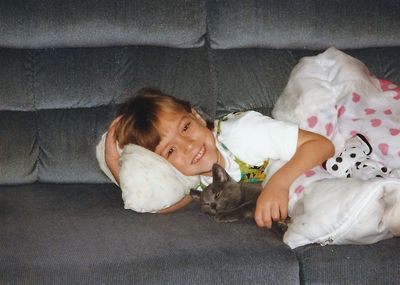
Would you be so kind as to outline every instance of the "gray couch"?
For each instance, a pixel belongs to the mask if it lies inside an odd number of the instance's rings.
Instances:
[[[400,239],[396,238],[365,246],[331,246],[309,245],[291,251],[274,232],[256,227],[252,221],[227,224],[219,224],[201,213],[196,203],[176,213],[166,215],[140,214],[124,209],[119,189],[108,181],[96,164],[95,146],[115,114],[116,107],[128,97],[126,90],[136,90],[145,86],[158,87],[166,92],[191,101],[211,118],[233,111],[253,109],[268,115],[286,83],[291,70],[301,57],[316,54],[330,46],[336,46],[362,61],[379,77],[400,83],[400,2],[395,0],[369,1],[205,0],[120,0],[116,1],[96,0],[18,0],[0,1],[0,284],[300,284],[398,284],[400,279]]]

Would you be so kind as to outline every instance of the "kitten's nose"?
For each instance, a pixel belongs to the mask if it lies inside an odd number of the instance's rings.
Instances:
[[[215,204],[217,203],[211,203],[210,207],[212,208],[210,209],[216,210],[217,205]]]

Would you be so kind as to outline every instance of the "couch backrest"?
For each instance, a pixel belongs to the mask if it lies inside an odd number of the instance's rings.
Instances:
[[[302,1],[280,0],[209,0],[208,5],[208,35],[211,53],[214,87],[218,100],[217,115],[222,115],[232,111],[254,109],[268,115],[286,84],[292,68],[304,56],[314,55],[331,46],[341,49],[363,61],[377,77],[386,78],[400,83],[400,38],[398,32],[400,28],[400,1],[394,0],[374,1],[376,0],[358,1],[339,0],[331,1],[312,0]]]
[[[291,70],[301,57],[314,54],[331,45],[341,48],[353,48],[347,52],[364,61],[377,76],[400,82],[400,40],[398,33],[400,26],[400,2],[395,0],[372,1],[359,1],[215,0],[130,0],[110,1],[106,0],[70,1],[50,0],[38,1],[16,0],[12,1],[0,1],[0,184],[9,184],[39,182],[70,183],[98,183],[109,182],[97,166],[94,147],[112,119],[119,104],[129,96],[127,92],[146,86],[158,87],[165,92],[190,101],[210,118],[234,111],[254,109],[268,115],[286,83]]]
[[[149,45],[185,48],[190,47],[198,47],[203,45],[206,28],[205,22],[206,16],[205,1],[169,0],[145,1],[119,0],[115,1],[103,0],[88,0],[84,1],[78,0],[43,0],[39,1],[25,0],[17,0],[13,1],[0,1],[0,47],[23,48],[78,47],[95,47],[135,45]]]
[[[108,1],[103,0],[75,1],[60,1],[56,0],[34,1],[16,0],[0,2],[0,184],[43,182],[66,183],[75,182],[96,183],[108,181],[98,168],[95,156],[95,146],[111,121],[119,104],[133,92],[144,86],[158,87],[165,92],[190,101],[211,117],[215,114],[215,99],[210,91],[208,55],[204,45],[206,26],[206,1],[196,0],[174,0],[134,1],[130,0]]]
[[[400,46],[400,38],[397,33],[400,29],[400,2],[395,0],[341,1],[331,1],[311,0],[303,1],[281,0],[211,0],[209,5],[210,9],[208,14],[210,39],[211,47],[219,49],[260,47],[267,48],[292,49],[325,49],[332,46],[342,49],[348,49],[387,46]]]

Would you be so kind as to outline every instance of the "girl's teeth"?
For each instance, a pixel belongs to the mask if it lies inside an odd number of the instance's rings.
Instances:
[[[196,156],[193,161],[193,163],[197,163],[203,155],[204,153],[204,147],[202,147],[202,148]]]

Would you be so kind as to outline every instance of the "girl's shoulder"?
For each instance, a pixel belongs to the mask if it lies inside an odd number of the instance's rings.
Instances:
[[[234,112],[224,116],[220,119],[215,121],[216,134],[220,134],[222,131],[226,134],[228,132],[236,132],[239,130],[245,129],[251,127],[260,122],[265,123],[273,122],[273,119],[258,112],[254,111],[245,111],[241,112]]]
[[[236,121],[245,119],[247,120],[253,118],[266,117],[270,118],[258,112],[251,110],[247,110],[249,111],[243,111],[233,112],[228,114],[224,116],[219,120],[224,121]]]

